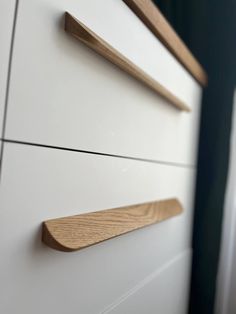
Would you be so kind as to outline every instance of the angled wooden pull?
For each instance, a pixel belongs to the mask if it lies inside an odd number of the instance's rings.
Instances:
[[[119,208],[111,209],[68,217],[49,220],[43,222],[43,228],[42,239],[45,244],[54,249],[67,252],[78,250],[115,237],[126,233],[170,218],[179,214],[183,211],[182,206],[177,199],[167,199],[169,200],[158,201],[142,204]]]
[[[183,102],[163,86],[159,83],[137,66],[120,53],[114,48],[97,35],[74,17],[66,12],[65,15],[65,30],[101,55],[120,68],[135,78],[140,81],[153,90],[159,95],[170,102],[174,106],[180,110],[189,112],[190,108]]]
[[[123,0],[129,7],[142,21],[153,33],[166,47],[185,68],[201,85],[206,86],[208,80],[207,75],[205,71],[190,51],[165,18],[156,6],[151,0]]]

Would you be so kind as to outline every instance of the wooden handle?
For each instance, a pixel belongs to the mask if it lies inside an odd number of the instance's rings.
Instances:
[[[70,14],[66,12],[65,15],[65,30],[72,35],[81,41],[101,55],[120,68],[135,78],[140,81],[153,90],[159,95],[168,101],[177,108],[184,111],[190,111],[190,108],[183,102],[169,91],[163,86],[151,77],[120,53],[101,38]]]
[[[92,245],[112,238],[143,227],[162,221],[179,214],[183,211],[181,204],[177,199],[168,199],[170,200],[159,201],[125,207],[121,208],[111,209],[90,213],[73,216],[62,218],[54,219],[43,222],[43,230],[42,239],[45,244],[54,249],[67,252],[78,250]]]
[[[158,9],[154,3],[150,0],[123,0],[129,7],[133,11],[153,33],[166,47],[186,69],[201,85],[206,86],[208,81],[207,74],[199,63],[192,54],[184,43],[171,26]]]

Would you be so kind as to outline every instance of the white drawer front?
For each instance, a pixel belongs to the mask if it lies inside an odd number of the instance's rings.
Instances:
[[[142,314],[146,313],[151,314],[187,314],[189,290],[189,282],[191,263],[191,251],[185,251],[166,264],[166,265],[152,274],[148,277],[136,287],[130,291],[128,295],[122,299],[120,304],[111,306],[112,307],[103,313],[118,314]]]
[[[0,290],[5,292],[1,297],[0,308],[1,313],[16,314],[30,313],[41,314],[46,308],[48,313],[67,314],[81,313],[86,314],[99,313],[151,273],[181,252],[190,247],[191,235],[192,205],[195,170],[184,168],[124,159],[99,156],[46,148],[5,143],[0,195],[0,244],[2,255],[0,261]],[[159,224],[144,228],[74,253],[64,253],[53,250],[41,243],[41,222],[47,219],[60,217],[92,211],[161,199],[171,198],[176,196],[182,203],[185,210],[183,214]]]
[[[195,163],[198,120],[200,105],[201,89],[187,72],[129,8],[120,0],[75,0],[71,1],[61,0],[26,0],[19,3],[12,69],[7,125],[6,138],[27,142],[38,143],[81,150],[102,152],[111,154],[166,161],[191,165]],[[128,58],[189,105],[191,113],[180,112],[170,105],[153,92],[77,41],[64,31],[64,11],[68,11]]]
[[[2,132],[2,127],[4,112],[5,100],[7,84],[7,80],[9,60],[11,40],[13,24],[15,5],[15,0],[1,0],[0,3],[0,41],[1,45],[0,52],[0,132]]]

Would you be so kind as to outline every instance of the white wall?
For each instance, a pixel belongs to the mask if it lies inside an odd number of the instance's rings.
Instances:
[[[224,215],[220,262],[219,267],[217,287],[217,292],[215,312],[217,314],[236,314],[236,144],[236,89],[235,91],[234,102],[233,127],[231,137],[231,146],[229,170],[227,188],[224,209]]]

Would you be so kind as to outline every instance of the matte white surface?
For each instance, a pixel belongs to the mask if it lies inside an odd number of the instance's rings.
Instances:
[[[191,251],[186,251],[176,257],[161,268],[149,276],[129,293],[125,299],[121,299],[119,304],[110,310],[104,312],[104,313],[119,314],[145,314],[143,313],[152,314],[186,314],[187,312],[189,291],[189,277],[191,265]]]
[[[232,268],[230,289],[229,298],[229,310],[227,314],[233,314],[235,313],[236,305],[236,301],[235,297],[236,293],[236,249],[234,246],[233,256],[234,254],[232,261]]]
[[[196,170],[184,168],[124,159],[99,156],[31,146],[5,143],[4,150],[0,195],[0,245],[1,249],[0,270],[0,290],[5,292],[1,294],[0,313],[15,314],[33,313],[38,314],[46,313],[69,314],[79,313],[86,314],[98,314],[149,275],[180,253],[190,247],[191,233],[193,187]],[[183,204],[185,210],[183,214],[163,222],[74,253],[63,253],[50,249],[41,243],[41,222],[48,219],[154,200],[170,198],[177,197]],[[178,279],[183,285],[188,272],[186,268],[186,273],[181,271],[182,281]],[[185,298],[185,292],[183,292],[181,301]],[[187,264],[183,260],[183,268]],[[167,275],[167,286],[169,280]]]
[[[201,88],[187,72],[129,8],[120,0],[49,0],[23,0],[19,4],[13,60],[7,123],[6,138],[23,141],[93,151],[187,164],[194,164],[196,156],[196,141],[198,130],[198,119],[200,106]],[[64,32],[64,11],[68,11],[72,14],[145,71],[151,75],[190,106],[192,113],[182,113],[171,106],[153,92]]]
[[[7,84],[8,67],[10,50],[13,22],[15,6],[15,0],[1,0],[0,3],[0,60],[0,136],[1,138],[2,130],[3,116],[4,114],[5,100]]]

